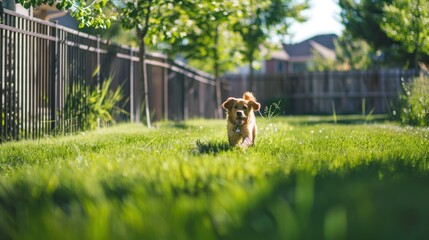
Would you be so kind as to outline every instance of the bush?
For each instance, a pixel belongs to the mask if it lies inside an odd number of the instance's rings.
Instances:
[[[429,77],[425,77],[417,77],[409,83],[402,82],[404,92],[400,97],[400,108],[398,112],[399,114],[400,120],[403,124],[407,124],[415,126],[429,126]]]
[[[86,129],[96,129],[98,125],[98,121],[100,121],[100,125],[104,127],[110,124],[115,122],[114,118],[113,116],[121,113],[128,114],[125,110],[116,105],[123,100],[122,86],[120,86],[115,89],[111,89],[111,84],[113,80],[113,76],[111,76],[103,82],[100,90],[98,91],[97,89],[93,90],[87,100],[86,104],[87,110]]]
[[[99,90],[96,88],[91,90],[89,86],[86,86],[79,83],[74,83],[71,90],[64,107],[64,122],[71,122],[71,125],[76,124],[83,125],[84,129],[89,130],[96,129],[99,125],[105,127],[115,122],[114,117],[115,115],[124,114],[129,114],[117,104],[123,100],[122,86],[118,86],[116,89],[112,89],[111,84],[113,80],[112,75],[108,79],[104,80]],[[73,128],[69,126],[63,126],[64,129]]]

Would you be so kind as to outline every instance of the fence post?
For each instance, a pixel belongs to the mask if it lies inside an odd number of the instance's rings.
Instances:
[[[100,51],[101,53],[100,44],[100,36],[98,33],[97,38],[97,52],[96,50],[97,56],[97,64],[98,70],[96,74],[97,88],[97,92],[100,93],[101,89],[100,73],[101,71],[101,62]],[[98,116],[97,121],[97,127],[100,128],[101,126],[101,120]]]
[[[4,119],[3,102],[3,67],[4,69],[3,60],[4,53],[3,44],[3,31],[4,30],[0,29],[0,143],[4,142],[3,141],[3,136],[4,138],[3,131],[4,128],[3,123]],[[0,0],[0,23],[3,23],[3,0]]]
[[[130,50],[130,88],[130,122],[134,122],[135,121],[134,110],[134,75],[133,58],[133,51],[131,46],[129,46]]]
[[[52,36],[56,39],[53,43],[53,48],[51,54],[52,63],[51,78],[51,83],[52,83],[50,88],[51,102],[50,100],[51,106],[50,105],[51,110],[51,114],[50,118],[51,124],[51,132],[53,132],[55,136],[56,134],[56,129],[57,121],[56,117],[57,105],[57,94],[59,94],[56,90],[56,89],[58,78],[57,71],[58,73],[57,54],[58,50],[57,46],[58,40],[58,21],[55,21],[55,26],[53,31],[52,32]]]
[[[334,113],[335,101],[335,81],[333,77],[332,71],[328,71],[328,82],[329,88],[328,86],[329,92],[329,94],[331,102],[331,113]]]
[[[183,74],[181,74],[182,78],[182,89],[183,99],[183,120],[187,120],[188,118],[188,112],[189,114],[188,105],[188,94],[187,89],[188,91],[187,77]]]
[[[163,98],[164,104],[163,103],[164,111],[164,120],[168,120],[168,100],[169,102],[168,95],[168,69],[169,68],[165,67],[163,69],[163,96],[164,94]],[[165,59],[165,63],[168,63],[168,59],[166,57]]]

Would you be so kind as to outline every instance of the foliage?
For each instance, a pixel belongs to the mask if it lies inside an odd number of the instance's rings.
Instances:
[[[138,47],[137,42],[136,34],[134,30],[124,29],[119,21],[114,21],[109,28],[105,29],[101,28],[85,27],[79,30],[81,31],[89,34],[95,36],[99,35],[101,39],[105,39],[120,45],[136,47]]]
[[[192,29],[194,23],[190,19],[188,13],[185,11],[191,2],[187,1],[157,0],[145,1],[141,0],[136,3],[132,2],[126,2],[120,12],[120,19],[124,28],[129,29],[137,29],[140,31],[145,31],[144,38],[144,43],[149,46],[154,46],[160,43],[165,43],[170,44],[184,37],[190,29]]]
[[[374,55],[372,50],[368,44],[363,40],[356,40],[351,37],[346,31],[335,43],[337,61],[342,65],[342,69],[338,70],[366,70],[370,67],[371,61],[371,57]]]
[[[402,82],[403,90],[403,94],[401,94],[400,99],[401,104],[397,112],[400,115],[400,119],[403,124],[406,124],[418,126],[429,126],[429,77],[417,77],[408,83]]]
[[[346,30],[339,38],[334,41],[336,58],[335,60],[331,59],[327,59],[321,56],[321,54],[314,50],[313,57],[314,55],[313,64],[311,68],[312,71],[319,71],[336,70],[340,71],[357,70],[367,70],[370,66],[372,62],[373,51],[367,43],[363,40],[357,40],[352,37]]]
[[[124,98],[121,85],[114,90],[111,89],[111,84],[113,80],[112,76],[107,79],[103,81],[102,85],[100,90],[96,89],[93,90],[90,95],[87,99],[87,129],[97,129],[99,120],[101,126],[105,127],[115,122],[114,116],[120,113],[127,113],[118,105]]]
[[[383,1],[379,0],[364,0],[360,1],[348,0],[339,0],[339,5],[341,8],[341,20],[347,31],[349,31],[353,38],[362,39],[366,40],[371,45],[376,48],[381,48],[388,47],[395,42],[387,36],[381,28],[380,24],[382,21],[384,14],[383,8],[385,3],[390,3],[392,0]]]
[[[312,61],[311,65],[308,66],[308,70],[311,71],[317,71],[319,72],[333,70],[340,70],[343,66],[344,65],[335,59],[327,59],[321,55],[318,51],[313,51],[312,55],[313,55]]]
[[[190,5],[186,10],[195,26],[184,36],[182,40],[174,43],[168,51],[170,55],[176,55],[178,54],[188,60],[190,64],[213,74],[218,77],[235,66],[241,63],[241,57],[238,51],[241,47],[242,41],[236,33],[232,32],[229,28],[230,23],[236,21],[239,2],[235,1],[197,1],[194,5]]]
[[[354,39],[360,39],[364,40],[376,51],[381,51],[382,55],[377,59],[380,64],[388,66],[413,67],[415,66],[415,56],[409,53],[408,47],[397,39],[402,35],[410,33],[408,28],[402,28],[403,24],[401,24],[397,21],[408,21],[407,19],[395,14],[387,6],[395,6],[393,0],[364,0],[360,1],[348,0],[339,0],[339,4],[341,8],[341,20],[346,29]],[[395,29],[399,31],[398,27],[401,27],[401,32],[398,32],[398,38],[393,36],[394,33],[387,28],[387,26],[392,26],[397,23],[399,24]],[[421,61],[427,62],[429,61],[428,54],[421,53]]]
[[[114,116],[123,113],[127,114],[118,104],[124,99],[121,86],[112,91],[111,84],[113,80],[112,75],[108,79],[104,80],[100,89],[100,90],[96,88],[91,91],[89,86],[84,86],[77,83],[73,84],[72,88],[65,104],[64,121],[73,123],[72,119],[77,118],[84,122],[84,128],[91,130],[98,128],[99,125],[104,127],[110,125],[115,122]]]
[[[408,0],[404,1],[392,0],[392,3],[386,3],[383,9],[385,13],[383,19],[381,26],[389,37],[401,43],[405,47],[407,51],[415,56],[415,67],[418,68],[417,64],[421,59],[420,55],[423,54],[429,55],[429,40],[428,42],[429,32],[428,26],[429,20],[429,0]]]
[[[99,28],[108,28],[113,21],[117,20],[118,16],[118,12],[109,10],[123,5],[122,1],[116,0],[95,0],[91,1],[79,0],[61,0],[57,1],[51,0],[20,0],[16,1],[26,8],[39,6],[43,4],[47,4],[51,6],[55,5],[57,9],[62,10],[70,10],[71,15],[79,21],[79,27],[89,26],[93,26]]]
[[[349,238],[358,239],[428,238],[427,230],[429,209],[426,201],[429,197],[428,182],[429,129],[400,127],[390,123],[357,125],[350,121],[342,125],[347,118],[339,116],[338,125],[327,124],[329,117],[313,117],[301,118],[276,118],[271,121],[272,127],[257,139],[256,146],[247,150],[231,149],[226,144],[225,121],[197,120],[180,123],[172,122],[160,123],[155,130],[136,124],[121,125],[79,135],[52,139],[6,143],[0,146],[0,229],[3,238],[20,239],[295,239]],[[258,118],[258,124],[264,125],[266,120]]]

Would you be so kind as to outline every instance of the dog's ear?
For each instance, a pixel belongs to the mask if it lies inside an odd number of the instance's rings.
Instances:
[[[233,106],[234,103],[236,99],[232,97],[228,98],[222,105],[223,109],[228,110],[230,110]]]
[[[252,100],[251,99],[248,103],[248,104],[254,111],[258,111],[260,108],[260,103],[256,102]]]

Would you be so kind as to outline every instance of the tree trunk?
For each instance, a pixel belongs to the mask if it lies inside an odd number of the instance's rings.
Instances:
[[[222,104],[221,95],[221,85],[220,70],[219,57],[218,50],[219,48],[217,47],[219,43],[219,34],[216,30],[215,36],[215,40],[214,57],[214,63],[215,81],[216,101],[217,104],[216,109],[215,116],[219,119],[223,117],[221,105]]]
[[[248,82],[249,80],[248,90],[252,92],[253,92],[254,86],[254,74],[253,61],[254,61],[252,56],[250,59],[249,57],[249,78]]]
[[[420,2],[421,1],[417,0],[417,3],[415,7],[414,20],[413,18],[414,24],[412,25],[416,25],[414,27],[415,35],[416,33],[414,56],[414,66],[415,70],[419,71],[420,69],[419,65],[420,55],[420,44],[421,46],[420,37],[421,29],[420,22],[422,21],[421,17],[420,6]]]
[[[149,28],[149,23],[151,12],[151,5],[152,1],[148,1],[150,2],[146,8],[146,14],[144,17],[144,21],[142,25],[138,24],[136,27],[136,29],[139,47],[139,56],[141,65],[140,72],[140,77],[142,78],[143,84],[143,92],[145,107],[145,111],[147,127],[151,128],[151,118],[150,113],[148,92],[148,88],[147,69],[145,60],[146,54],[145,44],[144,40],[148,32]]]
[[[146,121],[147,127],[151,128],[151,122],[149,106],[148,88],[147,69],[145,61],[145,57],[146,53],[145,52],[144,33],[141,29],[137,28],[137,32],[139,47],[139,56],[141,65],[140,72],[140,77],[142,78],[143,84],[143,92],[145,108]]]
[[[217,108],[216,117],[220,119],[221,118],[223,117],[221,105],[222,104],[221,95],[221,78],[219,77],[219,73],[218,68],[217,66],[217,71],[215,67],[215,84],[216,98]]]

